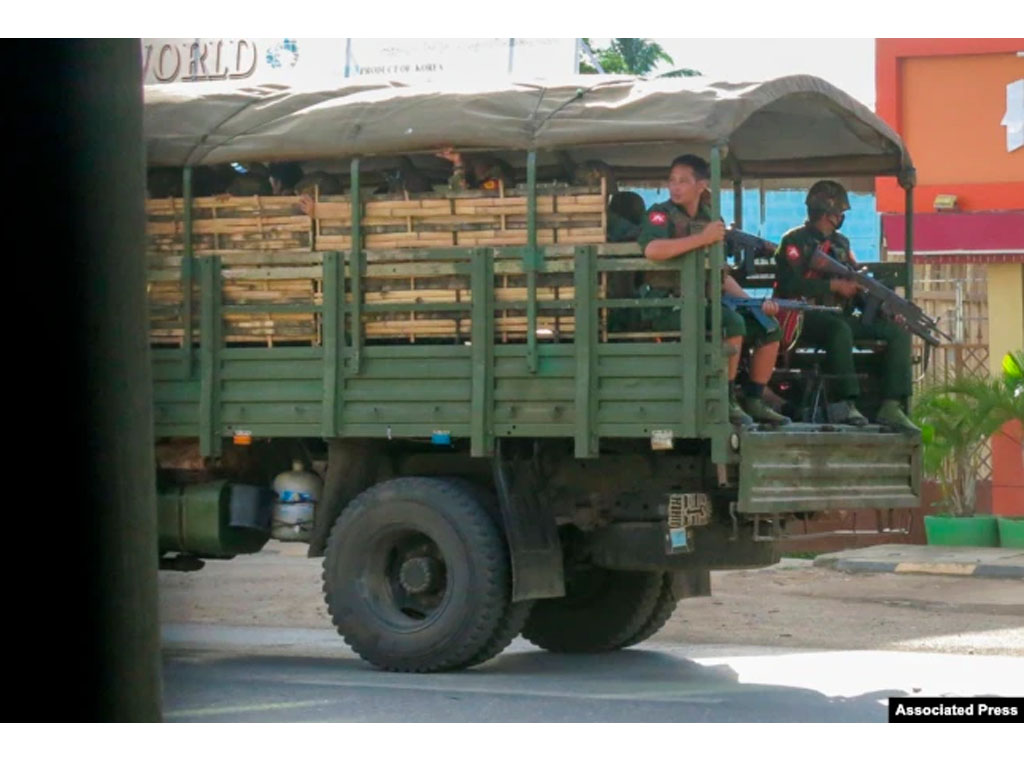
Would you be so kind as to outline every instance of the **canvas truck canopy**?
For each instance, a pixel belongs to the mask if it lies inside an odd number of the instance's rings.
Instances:
[[[541,161],[601,159],[635,178],[663,178],[666,160],[686,150],[706,156],[712,145],[728,146],[726,175],[749,177],[892,175],[906,178],[913,172],[909,155],[898,135],[860,102],[820,78],[798,74],[763,82],[732,84],[701,78],[640,78],[586,75],[557,82],[511,82],[450,86],[359,83],[319,89],[272,86],[228,90],[223,83],[146,86],[145,91],[145,135],[149,165],[179,166],[237,162],[385,156],[433,152],[445,146],[492,151],[516,166],[524,166],[526,150],[536,150]]]

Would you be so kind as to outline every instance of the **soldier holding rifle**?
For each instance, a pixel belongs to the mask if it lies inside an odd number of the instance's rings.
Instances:
[[[882,340],[886,342],[882,364],[882,405],[876,417],[877,423],[901,430],[916,430],[900,405],[911,393],[910,335],[901,322],[853,313],[859,306],[860,288],[854,280],[824,274],[814,268],[815,255],[822,252],[835,261],[855,269],[857,264],[847,238],[839,233],[849,202],[845,189],[835,181],[821,180],[811,186],[806,199],[808,218],[804,224],[785,233],[775,254],[777,286],[775,292],[778,297],[793,299],[801,298],[821,304],[842,307],[842,313],[806,313],[798,341],[823,348],[826,352],[825,371],[834,378],[833,401],[827,409],[830,422],[864,426],[869,422],[854,404],[860,393],[853,360],[853,342],[864,340]]]
[[[646,258],[658,261],[665,261],[724,240],[725,228],[721,221],[712,221],[710,209],[706,203],[710,174],[708,163],[698,156],[688,154],[675,158],[671,164],[668,183],[671,200],[651,206],[643,222],[638,242]],[[779,345],[780,335],[778,324],[772,319],[767,328],[760,322],[747,323],[741,313],[727,306],[722,306],[723,335],[733,351],[728,360],[729,395],[730,399],[729,418],[735,424],[751,424],[754,420],[771,425],[784,425],[790,420],[771,409],[763,400],[764,388],[773,373]],[[750,382],[745,386],[742,404],[738,401],[735,386],[741,347],[745,341],[755,347],[750,366]],[[745,299],[750,298],[729,274],[724,274],[722,287],[724,295]],[[777,313],[778,307],[771,299],[761,302],[761,312],[770,317]]]

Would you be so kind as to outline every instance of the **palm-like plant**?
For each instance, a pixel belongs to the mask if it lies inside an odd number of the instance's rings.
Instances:
[[[1024,397],[1021,392],[1021,383],[1009,376],[1002,379],[971,377],[960,377],[949,383],[929,389],[916,399],[913,415],[915,420],[921,427],[924,446],[924,469],[926,474],[938,479],[946,512],[958,517],[974,515],[976,500],[976,484],[981,462],[980,448],[984,441],[1000,430],[1006,422],[1024,418]]]
[[[621,58],[627,72],[641,75],[650,73],[662,60],[670,65],[674,63],[673,59],[666,53],[660,45],[644,38],[612,38],[611,50]]]
[[[612,38],[609,47],[592,50],[605,73],[643,75],[650,74],[662,62],[674,64],[672,57],[657,43],[645,38]],[[665,73],[661,76],[671,77],[700,75],[700,71],[684,68]],[[598,71],[587,63],[581,63],[579,72],[592,74]],[[589,46],[589,39],[583,38],[584,42]]]

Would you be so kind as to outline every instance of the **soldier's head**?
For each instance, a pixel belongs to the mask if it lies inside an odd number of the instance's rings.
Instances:
[[[613,195],[609,204],[609,210],[635,225],[641,225],[646,210],[646,206],[643,199],[639,194],[629,191],[622,191]]]
[[[691,154],[685,154],[677,157],[672,161],[669,171],[668,185],[670,197],[673,203],[682,206],[698,205],[708,188],[710,177],[710,169],[708,163],[698,156]]]
[[[842,226],[845,216],[845,211],[850,209],[849,199],[845,188],[837,182],[830,180],[822,180],[817,182],[809,189],[806,200],[808,219],[812,224],[818,225],[823,223],[834,230],[838,230]]]

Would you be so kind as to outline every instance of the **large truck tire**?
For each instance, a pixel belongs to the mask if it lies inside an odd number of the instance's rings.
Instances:
[[[521,634],[532,610],[535,601],[522,601],[509,604],[496,632],[485,645],[465,666],[473,666],[481,664],[500,654],[517,637]]]
[[[500,531],[486,508],[461,484],[438,478],[404,477],[383,482],[361,493],[345,508],[333,527],[327,543],[323,571],[323,590],[332,621],[349,646],[364,660],[389,671],[430,672],[459,669],[484,661],[505,646],[491,652],[509,617],[510,570],[508,554]]]
[[[639,630],[616,647],[622,649],[636,645],[650,638],[662,629],[674,612],[680,599],[674,592],[672,574],[666,572],[662,577],[661,587],[650,616]]]
[[[548,651],[562,653],[592,653],[616,650],[643,631],[651,619],[663,585],[663,574],[659,572],[619,571],[590,566],[574,568],[566,573],[566,597],[536,601],[522,633],[527,640]]]
[[[466,665],[467,667],[481,664],[500,654],[522,631],[535,601],[530,600],[511,603],[512,579],[508,581],[508,602],[505,613],[492,637],[485,645]],[[445,479],[462,487],[479,503],[485,508],[500,528],[502,519],[497,498],[492,490],[466,478],[458,477],[446,477]]]

